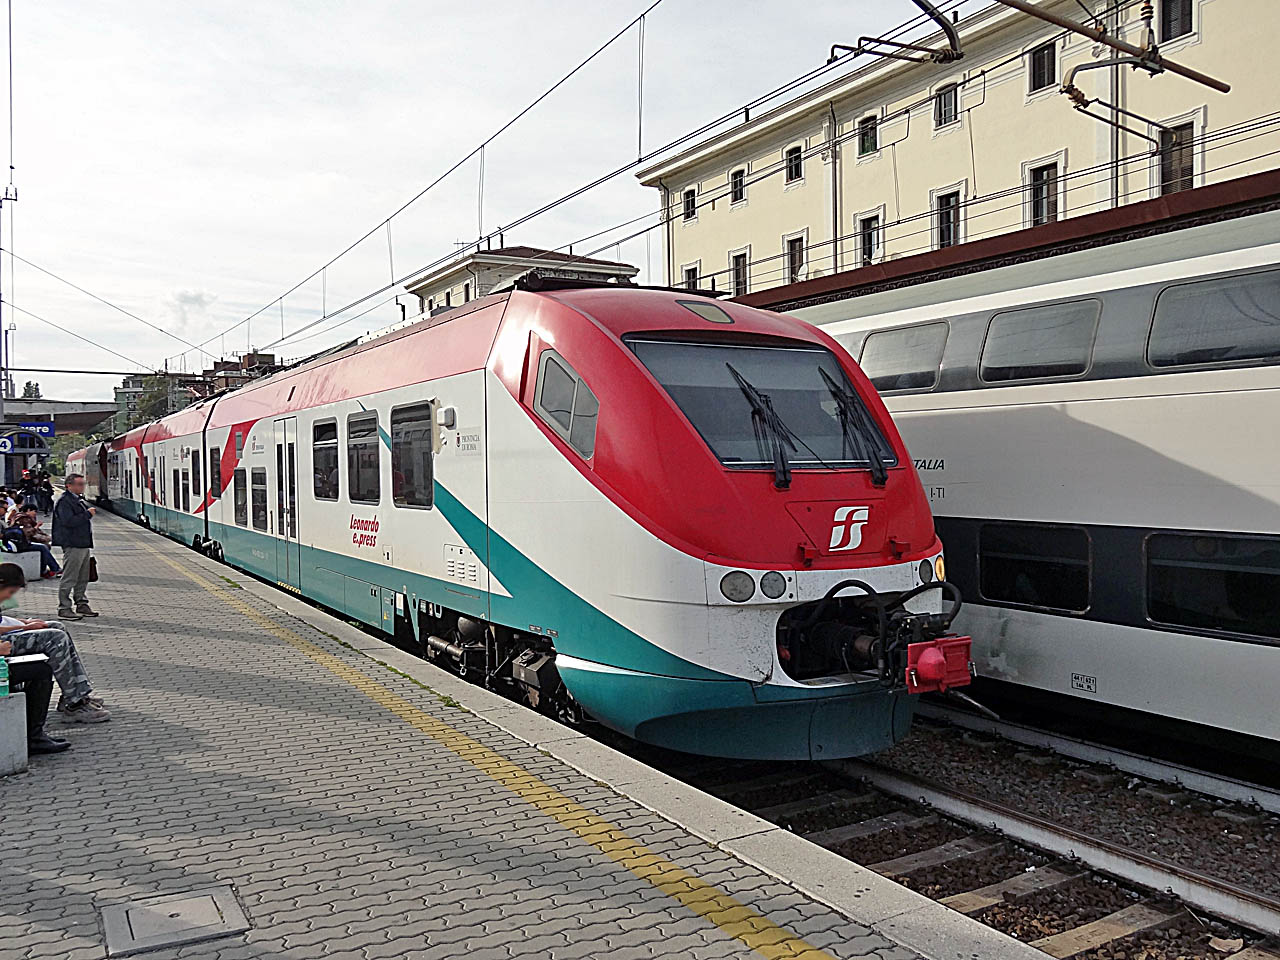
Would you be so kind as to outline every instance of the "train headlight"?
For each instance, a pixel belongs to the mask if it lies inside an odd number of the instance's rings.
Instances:
[[[720,589],[726,599],[736,602],[744,602],[752,598],[755,591],[755,582],[751,575],[743,571],[732,571],[724,575],[720,583]]]
[[[945,565],[943,555],[941,554],[934,560],[934,570],[936,578],[940,581],[945,580]]]
[[[787,585],[785,576],[775,570],[763,574],[760,583],[761,592],[769,599],[778,599],[785,593]]]
[[[919,578],[922,583],[928,583],[933,581],[935,574],[934,564],[927,558],[920,562],[918,569]]]

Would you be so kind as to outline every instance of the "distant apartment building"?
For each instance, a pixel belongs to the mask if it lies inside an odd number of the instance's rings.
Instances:
[[[144,421],[176,412],[201,399],[239,387],[252,380],[280,370],[273,354],[251,352],[241,356],[238,361],[215,361],[212,367],[200,373],[182,373],[165,371],[127,376],[114,391],[116,407],[114,429],[119,434]]]
[[[521,245],[478,250],[464,255],[423,276],[407,286],[408,292],[418,299],[419,312],[429,314],[435,311],[458,306],[471,300],[485,296],[495,288],[530,270],[538,268],[554,268],[558,274],[579,279],[613,281],[630,281],[638,272],[638,268],[630,264]]]
[[[949,63],[860,58],[836,79],[654,163],[639,173],[641,182],[661,193],[664,269],[668,283],[727,291],[735,295],[962,243],[1271,169],[1280,146],[1280,118],[1272,101],[1280,27],[1274,0],[1154,0],[1153,30],[1161,55],[1233,84],[1227,95],[1168,72],[1157,75],[1109,62],[1111,49],[995,2],[957,21],[964,57]],[[1141,0],[1044,0],[1041,6],[1080,21],[1105,25],[1110,34],[1140,46],[1145,38]],[[1096,118],[1079,113],[1061,89],[1068,77],[1085,98],[1121,108],[1092,104]],[[922,42],[935,49],[947,45],[941,33]]]

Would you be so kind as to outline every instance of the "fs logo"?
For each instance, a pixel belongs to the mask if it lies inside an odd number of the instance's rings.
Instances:
[[[849,551],[858,548],[862,541],[862,531],[869,518],[869,507],[859,506],[842,506],[835,510],[829,548],[831,552]]]

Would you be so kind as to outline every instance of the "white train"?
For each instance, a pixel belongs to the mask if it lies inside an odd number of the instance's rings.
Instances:
[[[958,627],[971,635],[981,677],[1280,742],[1280,294],[1280,212],[1265,212],[792,310],[846,345],[885,399],[929,492],[952,578],[967,599]],[[1078,707],[1080,703],[1047,696],[1044,702]],[[1141,728],[1151,719],[1121,713]],[[1012,688],[987,683],[998,695]]]

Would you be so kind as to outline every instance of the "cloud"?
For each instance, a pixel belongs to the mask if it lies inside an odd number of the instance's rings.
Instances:
[[[179,335],[184,335],[189,331],[199,331],[207,328],[209,320],[209,310],[217,300],[217,296],[202,290],[178,290],[172,292],[163,306],[164,314],[168,320],[168,328]]]

